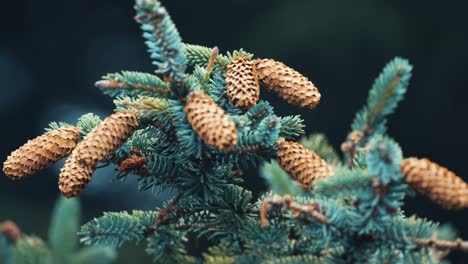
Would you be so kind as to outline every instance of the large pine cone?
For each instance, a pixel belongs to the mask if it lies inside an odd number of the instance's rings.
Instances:
[[[331,176],[334,174],[333,168],[323,159],[297,142],[286,141],[284,140],[280,142],[277,155],[280,166],[292,176],[297,181],[306,188],[310,189],[314,181],[320,178]]]
[[[95,166],[99,162],[104,161],[128,139],[139,126],[138,116],[138,112],[133,110],[127,110],[125,111],[117,112],[108,117],[91,131],[76,148],[77,155],[76,159],[91,166]]]
[[[405,178],[405,182],[409,184],[414,189],[419,193],[428,197],[437,204],[447,209],[458,210],[468,207],[468,184],[460,177],[448,169],[426,159],[408,158],[401,163],[401,170]]]
[[[280,62],[270,59],[257,59],[255,62],[259,78],[262,84],[288,102],[297,106],[313,109],[317,106],[320,100],[321,96],[318,90],[313,83],[300,73]]]
[[[227,150],[233,148],[238,139],[237,130],[234,122],[230,120],[229,116],[225,114],[223,110],[209,97],[201,92],[192,92],[189,96],[184,109],[187,115],[188,121],[194,130],[205,143],[221,150]]]
[[[68,155],[75,147],[76,143],[80,136],[80,128],[69,126],[63,126],[33,139],[28,141],[28,142],[16,150],[12,152],[3,165],[3,172],[10,178],[16,180],[32,175],[48,167],[54,163]]]
[[[226,77],[227,94],[229,99],[236,108],[248,109],[255,105],[259,99],[260,90],[259,87],[259,83],[255,65],[250,59],[249,57],[241,56],[235,56],[227,66]]]

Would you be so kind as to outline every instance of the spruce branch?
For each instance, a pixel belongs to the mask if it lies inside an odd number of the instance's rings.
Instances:
[[[135,9],[137,12],[135,19],[140,24],[144,34],[150,55],[153,60],[153,63],[157,68],[155,72],[169,78],[177,86],[182,86],[185,79],[186,58],[185,49],[180,36],[166,9],[162,7],[159,1],[155,0],[136,0]]]
[[[207,65],[209,65],[210,60],[212,56],[212,51],[210,48],[198,45],[189,44],[185,44],[185,50],[187,58],[188,65],[199,65],[203,67],[207,67]],[[218,67],[224,67],[229,63],[229,59],[224,56],[220,54],[219,54],[214,61],[214,65]]]
[[[352,131],[348,136],[347,140],[342,145],[342,149],[348,156],[349,166],[353,167],[352,161],[359,147],[365,146],[369,139],[376,134],[383,134],[385,131],[386,117],[393,112],[398,104],[403,98],[408,86],[411,75],[412,67],[407,60],[397,57],[388,63],[375,81],[369,93],[367,103],[362,110],[357,113],[352,125]]]
[[[280,132],[279,136],[284,138],[287,140],[294,140],[301,136],[305,134],[303,120],[300,116],[287,116],[285,117],[281,117],[279,118],[280,122]]]
[[[156,219],[156,223],[158,223],[166,221],[171,213],[175,213],[177,215],[181,216],[182,212],[180,210],[177,206],[178,202],[179,202],[183,195],[182,194],[178,194],[175,198],[173,198],[171,202],[163,209],[160,210]]]
[[[333,147],[329,142],[325,134],[319,133],[314,133],[307,136],[302,137],[300,141],[301,144],[308,149],[316,153],[330,164],[335,166],[340,164],[340,158],[338,154]]]
[[[105,94],[113,98],[117,96],[140,96],[144,95],[151,96],[167,96],[170,91],[168,84],[156,76],[151,74],[138,72],[127,71],[123,71],[120,73],[115,73],[104,76],[102,80],[96,82],[95,86],[101,90]]]
[[[293,201],[292,197],[288,195],[281,197],[276,195],[263,201],[259,214],[261,226],[266,228],[269,224],[268,219],[268,214],[272,209],[277,208],[285,209],[290,211],[294,217],[305,219],[313,219],[322,224],[328,225],[332,224],[329,218],[318,209],[322,206],[317,203],[300,204]],[[407,238],[418,247],[426,247],[433,248],[437,250],[459,250],[464,252],[468,252],[468,242],[461,239],[460,238],[454,241],[439,240],[434,236],[430,238],[411,237]],[[378,233],[374,233],[370,236],[378,240],[383,238]],[[399,231],[392,231],[391,235],[393,240],[398,238],[394,236]],[[354,232],[350,230],[343,230],[352,233]]]
[[[78,234],[83,237],[79,240],[86,245],[104,245],[117,248],[123,245],[126,241],[133,240],[139,241],[143,239],[146,228],[134,217],[126,212],[119,213],[104,213],[104,216],[100,218],[96,218],[84,225]]]
[[[99,116],[96,115],[92,113],[82,115],[78,120],[77,123],[77,127],[81,128],[80,132],[82,136],[83,137],[87,135],[90,132],[98,125],[102,122],[102,121]]]

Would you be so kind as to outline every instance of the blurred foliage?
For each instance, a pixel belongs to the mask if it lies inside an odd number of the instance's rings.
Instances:
[[[90,247],[79,250],[77,233],[80,226],[81,211],[79,202],[77,198],[67,199],[61,196],[57,201],[52,216],[51,223],[49,229],[48,244],[39,237],[32,235],[23,235],[16,226],[10,228],[11,231],[0,234],[0,257],[1,263],[8,264],[110,264],[116,259],[117,254],[113,249],[101,246]]]

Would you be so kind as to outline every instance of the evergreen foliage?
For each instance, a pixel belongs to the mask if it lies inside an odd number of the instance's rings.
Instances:
[[[96,246],[79,249],[79,244],[77,234],[80,228],[80,222],[81,212],[78,198],[68,199],[61,197],[56,202],[51,221],[48,238],[48,243],[36,236],[32,235],[21,235],[20,231],[16,225],[12,228],[17,230],[6,230],[3,226],[0,235],[0,263],[9,264],[110,264],[116,259],[117,255],[113,249],[102,246]]]
[[[146,243],[146,252],[158,263],[438,263],[442,252],[453,249],[467,250],[466,242],[457,242],[451,229],[417,217],[407,217],[401,209],[405,196],[411,192],[399,168],[404,156],[398,143],[386,135],[386,117],[393,112],[407,90],[412,67],[405,59],[396,58],[386,65],[371,89],[365,106],[355,117],[349,136],[342,146],[344,159],[335,151],[323,134],[314,134],[301,140],[302,144],[322,157],[333,167],[334,176],[322,178],[312,183],[312,189],[304,189],[276,163],[279,142],[285,139],[293,141],[305,134],[301,116],[278,117],[269,103],[261,99],[247,111],[233,106],[226,94],[226,66],[234,56],[255,57],[243,49],[218,55],[218,50],[195,45],[184,44],[166,9],[156,0],[136,0],[136,20],[140,23],[157,75],[127,71],[107,75],[95,85],[113,100],[117,110],[134,109],[139,112],[140,127],[103,165],[114,163],[120,166],[114,179],[123,180],[129,177],[137,177],[139,191],[171,189],[176,195],[162,207],[151,211],[109,212],[83,225],[78,233],[84,245],[97,245],[117,248],[130,241]],[[191,92],[201,92],[210,97],[236,125],[238,141],[232,149],[218,149],[205,143],[189,123],[185,109],[187,97]],[[16,255],[37,254],[49,264],[49,259],[66,258],[77,246],[70,241],[60,242],[61,238],[73,240],[54,220],[55,228],[51,230],[50,250],[34,238],[17,243]],[[271,190],[256,200],[253,193],[241,187],[243,170],[263,164],[260,174],[269,185]],[[78,121],[83,137],[100,122],[99,117],[87,114]],[[189,255],[190,239],[207,239],[208,245],[201,257]],[[109,250],[88,249],[79,254],[73,261],[88,261],[94,256],[113,256]],[[123,166],[133,159],[141,161],[133,167]],[[59,208],[74,207],[61,201]],[[62,123],[52,123],[51,128],[61,127]],[[282,65],[286,76],[288,66]],[[8,252],[2,245],[0,253]],[[75,226],[77,221],[65,223]]]

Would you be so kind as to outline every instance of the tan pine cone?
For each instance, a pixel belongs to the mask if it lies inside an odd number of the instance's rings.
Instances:
[[[196,132],[206,144],[210,145],[218,149],[225,150],[233,148],[238,139],[237,130],[236,126],[224,112],[212,99],[201,92],[192,92],[189,96],[184,109],[187,115],[188,121]]]
[[[146,160],[142,157],[136,156],[138,155],[133,154],[120,162],[119,165],[118,170],[124,172],[129,172],[134,170],[139,169],[145,166],[146,166]]]
[[[277,155],[280,166],[292,176],[296,180],[307,189],[310,189],[314,181],[320,178],[331,176],[334,174],[333,168],[324,160],[312,151],[309,150],[297,142],[286,141],[284,140],[280,142]]]
[[[261,83],[269,89],[269,90],[274,92],[289,103],[302,107],[313,109],[318,105],[321,97],[321,95],[315,85],[304,76],[298,72],[282,63],[271,59],[258,59],[254,61]]]
[[[248,109],[255,105],[259,99],[260,91],[258,77],[255,65],[249,57],[243,56],[235,56],[227,66],[226,77],[227,94],[229,99],[236,108]]]
[[[437,204],[447,209],[458,210],[468,207],[468,184],[460,177],[448,169],[426,159],[408,158],[401,163],[401,170],[405,178],[405,182],[408,184],[419,193],[428,197]]]
[[[91,166],[95,166],[97,162],[104,161],[128,139],[139,126],[138,116],[138,112],[133,110],[127,110],[125,111],[117,112],[108,117],[91,131],[76,148],[77,155],[76,158],[80,161],[85,163]]]
[[[86,188],[88,184],[91,180],[93,175],[96,168],[96,164],[90,166],[78,160],[78,153],[75,149],[66,161],[64,165],[61,170],[59,178],[59,188],[63,195],[68,198],[76,196],[82,192]],[[77,147],[82,143],[81,141]]]
[[[80,134],[80,127],[64,126],[46,133],[28,142],[16,150],[12,152],[3,165],[3,171],[5,175],[14,180],[22,179],[22,178],[30,176],[46,168],[69,154],[75,147]]]

